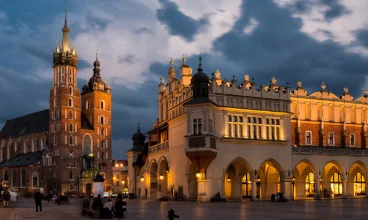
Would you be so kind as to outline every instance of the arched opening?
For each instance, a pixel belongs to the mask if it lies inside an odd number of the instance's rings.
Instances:
[[[26,186],[26,181],[27,183],[26,178],[26,172],[23,168],[21,176],[22,181],[21,186],[24,187]]]
[[[73,132],[73,125],[74,124],[70,123],[69,128],[69,132]]]
[[[100,121],[101,124],[104,124],[104,116],[101,116]]]
[[[259,169],[258,174],[260,178],[260,181],[258,185],[257,183],[257,197],[259,194],[259,197],[264,199],[268,199],[270,198],[272,194],[277,194],[275,193],[281,192],[281,181],[280,183],[281,177],[282,169],[278,162],[272,159],[269,159],[262,163],[262,164]]]
[[[227,167],[224,181],[225,189],[225,197],[229,200],[240,200],[243,198],[251,197],[252,193],[251,182],[250,183],[251,174],[251,170],[250,166],[244,159],[240,158],[236,158]]]
[[[68,104],[71,108],[72,106],[72,99],[70,98],[68,102]]]
[[[33,177],[32,180],[32,185],[33,187],[37,187],[38,185],[38,178],[37,177]]]
[[[71,111],[69,111],[69,119],[72,120],[73,118],[73,112]]]
[[[105,106],[104,101],[101,101],[100,103],[100,107],[101,109],[105,109]]]
[[[152,161],[150,167],[149,173],[150,185],[150,198],[152,199],[156,199],[158,196],[158,192],[157,175],[157,171],[158,167],[156,161]]]
[[[167,161],[165,157],[163,157],[159,160],[158,167],[158,177],[159,181],[158,186],[159,195],[160,197],[168,195],[169,190],[168,187],[168,166]]]
[[[335,161],[330,161],[324,166],[323,171],[322,178],[323,176],[322,184],[324,197],[328,198],[334,196],[341,196],[343,193],[342,178],[342,174],[344,174],[344,171],[341,165]]]
[[[69,95],[73,95],[73,88],[71,87],[69,87]]]
[[[86,134],[83,136],[82,153],[83,155],[87,155],[92,152],[92,136],[88,134]]]
[[[188,186],[188,199],[192,201],[196,201],[198,197],[198,178],[196,177],[197,169],[198,169],[196,165],[194,163],[190,163],[190,164],[187,170]]]
[[[366,195],[366,175],[365,177],[366,172],[366,168],[365,164],[360,161],[356,161],[358,162],[353,163],[349,169],[349,175],[347,185],[347,195],[350,196],[362,196]]]
[[[319,180],[318,182],[315,175],[316,171],[316,170],[314,166],[310,161],[306,160],[299,162],[296,166],[294,170],[294,179],[292,185],[294,197],[296,199],[302,199],[306,197],[312,197],[318,192],[316,188],[317,187],[319,187]]]
[[[70,136],[69,139],[69,145],[73,145],[73,136]]]

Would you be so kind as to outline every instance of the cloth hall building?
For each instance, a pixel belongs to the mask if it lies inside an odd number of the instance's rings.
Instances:
[[[218,192],[228,200],[240,200],[245,198],[258,199],[269,199],[273,193],[282,192],[288,199],[299,199],[309,197],[318,197],[325,190],[331,191],[336,196],[346,197],[365,196],[368,158],[367,144],[368,139],[366,127],[368,108],[368,91],[361,97],[354,99],[345,87],[343,94],[339,97],[327,91],[326,86],[323,82],[320,91],[310,94],[302,88],[302,83],[298,81],[297,88],[292,91],[288,85],[280,86],[273,76],[269,85],[256,86],[255,82],[247,75],[239,82],[234,78],[230,81],[223,79],[219,70],[213,73],[211,79],[204,73],[200,57],[197,73],[192,74],[192,69],[183,58],[178,78],[172,60],[170,64],[167,84],[162,78],[158,88],[158,119],[148,134],[148,144],[144,145],[145,136],[139,131],[133,135],[133,148],[127,152],[129,171],[129,192],[136,193],[138,197],[152,199],[182,194],[193,200],[208,201]]]
[[[22,192],[31,191],[42,188],[59,192],[78,191],[89,194],[93,193],[93,179],[99,172],[105,179],[105,190],[111,190],[112,179],[111,162],[111,89],[102,79],[100,73],[100,63],[97,58],[94,63],[93,74],[87,85],[83,85],[82,92],[77,87],[77,67],[78,59],[76,47],[69,39],[69,30],[65,13],[65,19],[61,44],[56,43],[53,56],[53,77],[49,98],[50,108],[42,111],[7,120],[0,133],[0,180],[4,186],[14,187]]]

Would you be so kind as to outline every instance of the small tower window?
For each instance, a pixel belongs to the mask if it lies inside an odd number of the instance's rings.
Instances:
[[[69,145],[73,145],[73,137],[71,135],[69,138]]]
[[[69,119],[72,120],[73,118],[73,112],[71,111],[69,111]]]
[[[105,109],[104,102],[105,101],[101,101],[100,106],[101,109]]]
[[[102,125],[103,123],[104,125],[104,116],[101,116],[101,121],[100,119]]]
[[[72,99],[69,99],[69,106],[72,107]]]
[[[61,82],[64,83],[65,81],[65,67],[63,67],[62,70],[61,78]]]
[[[69,132],[73,132],[73,124],[70,124],[69,127]]]
[[[90,109],[90,103],[91,102],[87,101],[85,103],[85,107],[86,111],[88,109]]]
[[[69,87],[69,95],[73,95],[73,88],[71,87]]]
[[[57,100],[55,96],[54,101],[54,107],[56,107],[56,104]]]
[[[101,135],[103,136],[105,132],[104,133],[105,129],[103,128],[101,128]]]
[[[69,83],[72,83],[72,71],[70,67],[69,70]]]

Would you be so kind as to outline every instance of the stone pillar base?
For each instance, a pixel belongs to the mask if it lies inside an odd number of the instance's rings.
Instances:
[[[207,201],[207,197],[206,194],[199,194],[197,198],[198,203],[199,202],[203,202]]]

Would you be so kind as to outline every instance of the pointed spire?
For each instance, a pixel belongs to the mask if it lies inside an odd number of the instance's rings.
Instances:
[[[58,53],[59,51],[58,39],[56,37],[56,43],[54,53]]]
[[[171,67],[173,65],[173,61],[171,57],[170,62]]]
[[[140,122],[138,120],[138,132],[140,132]]]
[[[186,59],[183,53],[183,56],[182,61],[183,65],[185,65]]]
[[[67,7],[63,8],[65,9],[65,15],[64,28],[67,28]]]
[[[202,57],[200,54],[199,59],[199,65],[197,70],[198,72],[202,72],[203,71],[202,66]]]
[[[98,61],[98,50],[96,50],[96,61]]]

